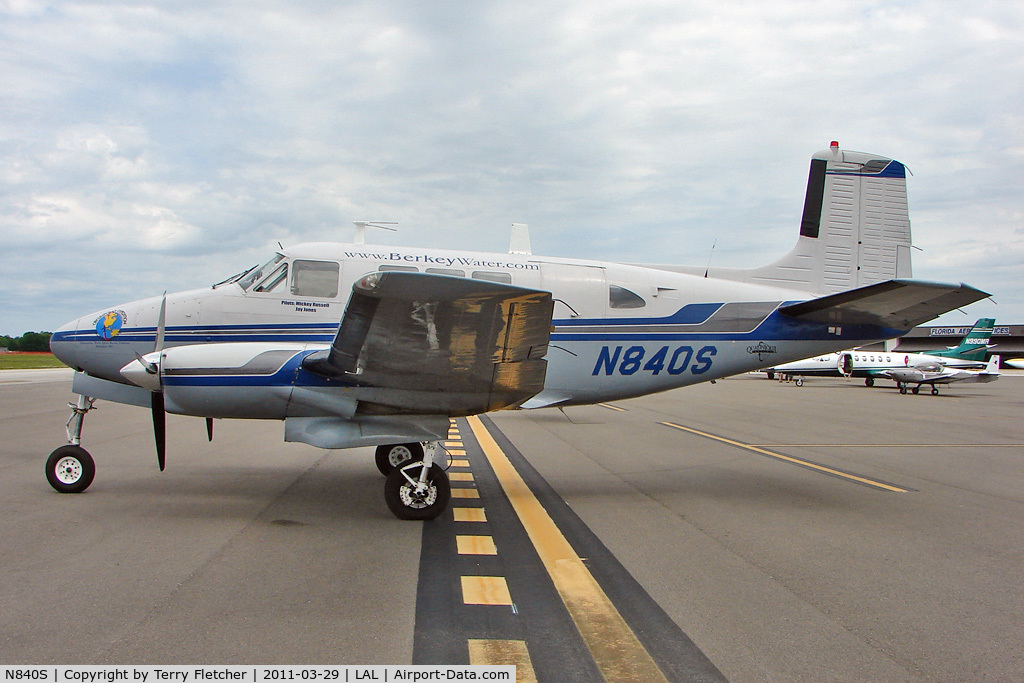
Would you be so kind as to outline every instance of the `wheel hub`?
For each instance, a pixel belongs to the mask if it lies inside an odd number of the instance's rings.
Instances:
[[[399,495],[403,505],[410,508],[420,509],[428,507],[434,503],[437,497],[437,487],[429,484],[425,486],[414,486],[407,484],[401,487],[399,491]]]
[[[388,460],[393,467],[397,467],[408,460],[412,459],[412,454],[409,448],[403,445],[393,447],[389,453]]]
[[[61,483],[69,485],[76,483],[83,476],[83,469],[81,463],[78,459],[71,457],[64,457],[59,460],[56,465],[54,471],[57,478]]]

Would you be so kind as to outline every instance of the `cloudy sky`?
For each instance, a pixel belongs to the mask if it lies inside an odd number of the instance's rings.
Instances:
[[[787,252],[796,239],[810,155],[835,139],[847,148],[889,155],[908,164],[916,278],[969,283],[993,293],[996,303],[977,303],[940,321],[958,325],[988,314],[1008,323],[1024,323],[1024,6],[1011,2],[748,2],[643,0],[421,2],[203,1],[166,3],[0,0],[0,232],[4,245],[0,286],[0,333],[50,330],[83,313],[146,295],[207,285],[264,259],[278,243],[352,239],[352,220],[398,220],[401,232],[371,234],[376,243],[506,251],[511,222],[530,224],[534,253],[633,262],[707,263],[723,266],[758,266]]]

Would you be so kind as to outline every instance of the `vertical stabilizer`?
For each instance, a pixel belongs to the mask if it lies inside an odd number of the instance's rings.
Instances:
[[[975,350],[976,348],[989,346],[995,325],[995,318],[981,318],[975,324],[959,345],[951,350],[963,352]]]
[[[792,251],[780,260],[763,267],[743,272],[744,280],[770,284],[822,294],[830,294],[897,278],[911,278],[911,239],[906,188],[906,169],[900,162],[876,155],[843,150],[834,142],[829,149],[814,154],[811,162],[798,242]],[[737,275],[721,273],[726,277]]]
[[[940,357],[979,362],[985,362],[995,324],[995,318],[980,318],[957,346],[937,351],[925,352],[926,354]]]

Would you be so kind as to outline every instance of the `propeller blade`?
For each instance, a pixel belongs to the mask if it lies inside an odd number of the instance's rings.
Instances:
[[[152,393],[151,409],[152,413],[155,442],[159,469],[162,473],[165,469],[166,453],[166,416],[161,381],[161,390]],[[158,317],[154,351],[159,352],[163,350],[164,344],[166,316],[166,290],[161,301]],[[152,364],[153,373],[159,377],[159,364]],[[160,359],[157,363],[162,363],[162,353]]]
[[[166,307],[166,292],[165,290],[161,303],[158,315],[158,319],[155,344],[154,351],[161,351],[164,346]]]
[[[158,463],[160,471],[164,471],[165,465],[166,431],[166,417],[164,407],[164,398],[162,392],[153,392],[151,406]]]
[[[213,437],[213,418],[208,417],[206,420],[206,425],[208,437],[208,441],[212,443]]]

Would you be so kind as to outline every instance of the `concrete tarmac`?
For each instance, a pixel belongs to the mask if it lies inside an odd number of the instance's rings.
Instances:
[[[96,480],[86,492],[73,495],[55,493],[42,476],[47,453],[65,442],[66,403],[74,398],[68,383],[0,383],[0,549],[0,663],[106,664],[111,663],[402,663],[411,659],[421,527],[394,519],[381,499],[382,480],[372,461],[372,449],[333,452],[283,442],[281,422],[216,421],[214,443],[208,443],[203,419],[168,416],[167,471],[158,471],[148,410],[104,402],[87,415],[82,441],[97,461]]]
[[[993,384],[943,387],[940,396],[899,394],[887,382],[868,390],[859,380],[810,380],[802,387],[746,376],[611,405],[492,414],[495,424],[653,599],[730,681],[905,681],[1018,680],[1024,668],[1024,594],[1020,591],[1024,516],[1024,379],[1008,376]],[[422,524],[397,521],[386,511],[371,448],[332,452],[281,441],[281,423],[217,421],[214,443],[208,445],[202,419],[168,416],[168,471],[158,473],[147,410],[105,403],[87,416],[83,442],[97,460],[96,481],[83,495],[57,495],[42,477],[45,456],[65,441],[69,381],[7,381],[0,375],[0,663],[407,663],[412,655],[415,616]]]
[[[751,375],[614,404],[536,413],[499,413],[494,422],[657,602],[730,681],[1019,681],[1024,671],[1024,593],[1021,588],[1024,553],[1024,379],[1008,376],[992,384],[943,386],[940,396],[899,394],[888,381],[869,389],[859,380],[809,379],[802,388]],[[672,422],[792,458],[908,489],[899,494],[665,425]]]

